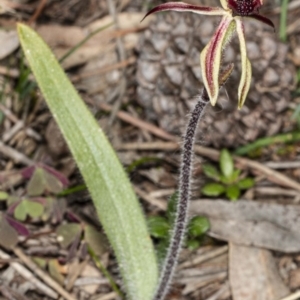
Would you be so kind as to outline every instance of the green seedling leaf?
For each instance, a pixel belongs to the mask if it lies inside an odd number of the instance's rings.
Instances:
[[[39,257],[33,257],[32,259],[40,268],[45,269],[47,265],[47,260],[44,259]]]
[[[194,250],[198,249],[200,246],[200,241],[192,239],[193,240],[188,240],[186,243],[186,245],[188,249],[193,251]]]
[[[207,196],[219,196],[225,192],[225,188],[222,184],[216,183],[208,183],[210,184],[206,184],[201,190],[202,193]]]
[[[82,228],[80,224],[76,223],[72,223],[70,224],[63,224],[59,226],[56,230],[57,238],[58,242],[60,243],[63,248],[67,248],[75,239],[77,236],[81,234]]]
[[[45,189],[44,180],[44,170],[40,168],[35,168],[34,172],[27,185],[27,192],[28,196],[39,196],[43,194]]]
[[[235,169],[232,174],[231,178],[231,182],[236,182],[237,181],[239,176],[240,176],[241,170],[239,169]]]
[[[170,224],[168,222],[166,218],[159,216],[150,216],[148,219],[148,226],[151,237],[152,236],[156,238],[160,238],[165,239],[163,238],[168,238],[170,228]]]
[[[45,170],[44,169],[44,174],[45,186],[47,191],[54,194],[58,194],[63,191],[63,187],[64,189],[62,182],[56,177]]]
[[[53,213],[54,209],[54,207],[57,201],[61,201],[61,199],[59,200],[57,200],[51,197],[46,197],[45,200],[44,210],[43,214],[41,218],[44,222],[48,220],[49,220]]]
[[[20,202],[19,205],[15,208],[14,212],[14,216],[17,220],[21,221],[25,221],[27,216],[26,208],[24,204],[23,205],[24,200]]]
[[[0,214],[0,245],[6,249],[11,249],[18,244],[18,234],[16,230],[10,226],[10,225],[4,217],[3,214]]]
[[[44,211],[44,207],[41,203],[34,201],[25,200],[27,213],[30,217],[34,218],[38,218],[41,217]]]
[[[195,216],[190,220],[188,230],[188,235],[194,238],[202,236],[204,234],[209,230],[210,226],[209,220],[205,217],[201,216]]]
[[[239,188],[243,190],[244,189],[248,189],[253,187],[255,183],[254,179],[249,177],[246,178],[242,179],[237,183],[237,184]]]
[[[40,203],[38,202],[25,199],[24,199],[20,201],[20,202],[17,206],[14,211],[14,216],[17,220],[24,221],[25,221],[27,216],[34,218],[36,218],[41,217],[44,211],[44,206]]]
[[[107,239],[103,233],[98,230],[96,230],[93,226],[87,225],[86,225],[84,229],[84,239],[96,255],[100,256],[106,252],[108,251],[109,247]]]
[[[56,194],[60,193],[63,189],[63,185],[61,181],[56,177],[45,170],[43,168],[37,167],[34,172],[28,183],[27,188],[27,194],[30,196],[38,196],[42,195],[45,191],[47,191],[51,193]]]
[[[226,188],[226,197],[231,200],[234,201],[235,201],[239,198],[240,194],[240,190],[238,186],[236,185],[231,185]]]
[[[18,202],[19,200],[20,202],[20,198],[16,196],[9,196],[7,199],[7,205],[10,206]]]
[[[157,245],[156,247],[156,251],[157,259],[160,266],[164,260],[166,256],[169,244],[169,240],[167,239],[161,239]]]
[[[49,272],[52,278],[53,278],[61,285],[63,285],[64,281],[64,277],[61,273],[61,267],[57,260],[55,259],[50,259],[48,263]]]
[[[0,201],[6,201],[7,200],[9,196],[6,192],[0,191]]]
[[[222,173],[226,178],[230,178],[233,172],[234,168],[234,166],[232,158],[228,150],[227,149],[223,149],[220,154],[220,168]]]
[[[115,252],[123,279],[125,288],[129,299],[139,299],[148,300],[152,298],[158,277],[158,268],[154,248],[148,232],[145,218],[126,174],[116,155],[103,132],[74,88],[48,47],[34,31],[26,25],[18,24],[18,32],[21,45],[43,95],[64,137],[84,179],[93,200],[100,220]]]
[[[209,178],[216,180],[220,180],[221,175],[219,171],[218,172],[217,168],[212,165],[208,164],[204,164],[202,168],[205,175]]]

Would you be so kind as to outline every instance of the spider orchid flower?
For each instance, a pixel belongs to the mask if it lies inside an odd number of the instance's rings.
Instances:
[[[238,108],[240,109],[243,105],[247,96],[251,82],[252,70],[250,62],[247,56],[246,44],[244,32],[243,17],[252,18],[262,22],[270,26],[274,29],[274,25],[271,20],[259,14],[259,9],[263,4],[263,0],[220,0],[221,7],[212,7],[193,5],[182,2],[171,2],[159,5],[155,7],[146,14],[145,18],[149,15],[157,12],[170,10],[182,12],[188,11],[199,14],[217,16],[222,16],[220,23],[212,38],[202,51],[200,55],[200,62],[204,84],[210,99],[211,104],[214,106],[217,102],[220,85],[219,75],[222,58],[222,52],[228,43],[234,32],[237,32],[240,44],[241,62],[242,69],[241,72],[241,77],[238,89]]]

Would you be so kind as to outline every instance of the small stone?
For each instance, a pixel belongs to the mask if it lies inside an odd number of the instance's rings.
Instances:
[[[258,46],[256,42],[251,41],[247,43],[247,52],[248,58],[251,60],[249,61],[254,60],[259,59],[259,58],[261,55],[261,53]]]
[[[211,37],[215,29],[215,27],[213,23],[209,21],[207,21],[203,23],[199,29],[199,35],[202,37]]]
[[[214,127],[222,134],[227,134],[230,128],[230,124],[229,123],[226,119],[224,120],[214,122]]]
[[[48,146],[49,149],[51,153],[57,156],[60,156],[68,153],[68,147],[63,136],[54,119],[51,119],[46,129],[45,136]]]
[[[167,66],[165,69],[168,76],[171,82],[177,85],[180,85],[182,82],[182,72],[179,68],[178,70],[178,66],[176,66],[170,65],[172,66]]]
[[[157,63],[153,62],[141,61],[139,64],[139,71],[141,74],[147,81],[154,82],[157,78],[160,72],[160,65]]]
[[[293,83],[294,79],[294,75],[292,75],[296,72],[293,72],[289,69],[291,68],[284,68],[281,73],[280,76],[280,85],[284,87],[288,87]]]
[[[268,68],[266,72],[263,77],[264,85],[268,86],[272,86],[278,83],[279,79],[279,76],[276,71],[272,68]]]
[[[300,45],[296,47],[295,47],[294,51],[293,49],[292,59],[294,63],[296,66],[300,66]]]
[[[269,37],[264,37],[262,41],[261,49],[263,57],[267,60],[269,61],[276,53],[277,45],[275,41]]]
[[[174,40],[176,44],[176,45],[180,51],[184,52],[182,53],[187,53],[189,49],[189,44],[186,38],[182,37],[178,37]]]
[[[152,39],[154,40],[152,42],[153,46],[157,52],[162,52],[169,46],[169,42],[168,39],[165,34],[159,33],[153,33]]]
[[[292,270],[290,273],[289,280],[291,289],[296,289],[300,287],[300,269],[295,269],[297,270]]]

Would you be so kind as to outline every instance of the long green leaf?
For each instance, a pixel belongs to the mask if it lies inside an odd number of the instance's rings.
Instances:
[[[88,188],[95,205],[100,220],[104,228],[116,255],[129,299],[136,300],[144,300],[151,299],[157,282],[158,270],[153,246],[147,230],[146,222],[139,204],[128,179],[116,155],[104,134],[59,65],[49,48],[35,32],[24,24],[18,24],[19,37],[23,50],[45,99],[70,148]]]

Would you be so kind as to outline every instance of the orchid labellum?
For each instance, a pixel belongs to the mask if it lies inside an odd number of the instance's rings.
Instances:
[[[223,16],[215,33],[200,55],[200,59],[203,81],[212,105],[216,105],[220,86],[219,78],[220,74],[220,68],[222,57],[222,53],[232,34],[236,31],[240,42],[241,62],[242,69],[241,72],[241,77],[238,89],[238,108],[240,109],[243,105],[247,96],[251,81],[252,70],[250,62],[247,56],[246,43],[244,33],[244,27],[242,17],[251,18],[262,22],[274,28],[274,25],[271,20],[259,14],[259,8],[263,5],[263,0],[220,0],[222,7],[210,7],[193,5],[182,2],[171,2],[159,5],[148,12],[145,17],[153,13],[170,10],[183,12],[188,11],[200,14],[206,15]]]

